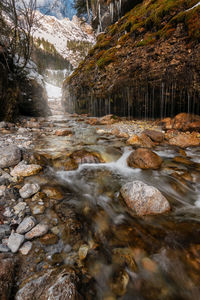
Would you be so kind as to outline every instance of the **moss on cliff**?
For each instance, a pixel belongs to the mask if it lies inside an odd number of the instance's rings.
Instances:
[[[195,88],[196,92],[200,92],[200,87],[197,78],[199,78],[199,57],[198,57],[200,37],[200,5],[194,6],[200,1],[196,0],[146,0],[136,6],[124,16],[111,26],[107,28],[106,32],[99,35],[97,39],[97,43],[90,51],[88,55],[75,71],[64,83],[64,91],[68,90],[66,97],[90,99],[103,99],[116,97],[118,102],[128,97],[126,89],[135,88],[135,93],[143,93],[144,89],[148,96],[148,90],[147,86],[151,85],[151,89],[161,90],[158,94],[162,92],[162,84],[167,85],[174,78],[179,86],[179,91],[187,85],[190,92]],[[171,94],[167,90],[165,94]],[[191,70],[190,75],[186,74]]]

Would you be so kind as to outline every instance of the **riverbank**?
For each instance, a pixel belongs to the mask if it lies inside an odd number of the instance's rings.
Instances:
[[[116,299],[136,295],[145,299],[197,299],[200,293],[198,285],[199,279],[199,206],[200,158],[199,146],[200,136],[199,132],[173,128],[186,123],[174,121],[180,118],[165,122],[126,120],[111,115],[100,118],[92,118],[85,115],[67,115],[33,119],[21,118],[17,124],[1,122],[0,137],[1,150],[0,223],[0,239],[1,260],[0,279],[1,285],[0,294],[9,300],[9,295],[18,300],[32,299],[33,295],[36,299],[66,299]],[[138,188],[146,199],[142,205],[133,196]],[[163,204],[166,211],[151,210],[155,203]],[[133,183],[134,192],[127,195],[126,185]],[[147,201],[149,193],[153,189],[155,197]],[[179,144],[172,143],[177,136]],[[134,156],[140,151],[139,160]],[[144,209],[138,211],[138,205]],[[194,140],[199,142],[194,147]],[[147,209],[145,201],[150,204]]]

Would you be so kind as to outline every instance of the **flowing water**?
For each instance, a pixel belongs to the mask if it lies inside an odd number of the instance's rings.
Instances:
[[[187,149],[186,153],[185,162],[177,162],[172,159],[177,156],[181,156],[179,149],[175,147],[159,146],[154,151],[164,159],[162,169],[154,171],[127,167],[126,159],[134,149],[127,147],[124,138],[117,138],[106,131],[106,126],[92,126],[85,123],[86,117],[76,117],[68,115],[51,117],[42,124],[47,130],[47,134],[35,141],[35,152],[40,158],[44,158],[45,171],[42,175],[33,177],[43,185],[48,185],[58,188],[64,196],[62,200],[52,203],[40,218],[47,221],[52,231],[58,235],[57,243],[53,245],[42,245],[36,242],[34,251],[37,255],[34,272],[50,268],[51,266],[68,265],[73,266],[82,275],[79,290],[84,299],[169,299],[200,299],[200,224],[199,220],[200,214],[200,151],[196,148]],[[121,198],[119,192],[122,185],[135,180],[139,180],[156,187],[164,194],[171,204],[172,210],[167,214],[163,215],[139,217],[130,212]],[[99,154],[103,160],[100,164],[97,159],[85,156],[74,170],[68,170],[65,163],[71,156],[74,151],[84,150]],[[68,129],[72,131],[72,135],[66,136],[55,136],[50,129]]]

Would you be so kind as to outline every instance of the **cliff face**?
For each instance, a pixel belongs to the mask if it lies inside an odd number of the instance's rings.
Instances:
[[[183,111],[199,113],[200,109],[199,99],[200,93],[200,5],[199,1],[146,0],[136,6],[117,22],[108,28],[105,34],[98,35],[97,43],[86,58],[65,82],[63,88],[64,94],[63,99],[67,111],[75,111],[80,113],[89,111],[92,115],[100,115],[111,113],[122,115],[131,115],[137,117],[165,117]]]
[[[0,52],[0,109],[0,120],[12,121],[15,116],[22,114],[32,116],[44,116],[50,114],[47,102],[47,97],[45,88],[34,79],[26,76],[17,76],[14,71],[15,67],[12,61],[4,50],[1,47]]]

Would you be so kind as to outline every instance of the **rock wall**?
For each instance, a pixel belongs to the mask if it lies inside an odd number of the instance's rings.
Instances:
[[[92,10],[92,25],[93,27],[98,33],[104,31],[107,27],[115,22],[122,16],[131,9],[138,4],[142,2],[142,0],[96,0],[91,2]]]
[[[14,72],[14,66],[12,60],[8,56],[6,52],[1,47],[0,52],[0,70],[1,68],[0,77],[0,120],[5,120],[10,121],[19,114],[22,114],[32,116],[42,116],[49,115],[50,111],[48,107],[47,100],[46,90],[34,80],[29,79],[24,76],[16,76]]]
[[[190,9],[199,1],[176,1],[172,3],[166,0],[162,1],[155,1],[145,1],[134,8],[117,22],[108,28],[106,33],[99,35],[97,43],[86,58],[65,82],[63,88],[64,93],[63,100],[67,111],[82,113],[88,112],[92,115],[100,115],[113,113],[120,115],[128,115],[141,118],[150,118],[172,116],[180,111],[200,114],[200,42],[200,35],[199,31],[200,23],[200,6]]]

